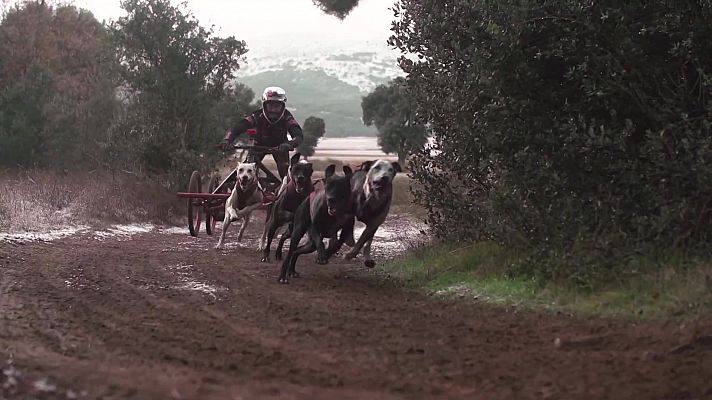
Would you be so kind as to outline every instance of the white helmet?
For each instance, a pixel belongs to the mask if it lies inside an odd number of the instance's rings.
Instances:
[[[267,119],[271,124],[275,124],[280,121],[284,114],[286,109],[286,103],[287,99],[285,90],[279,87],[268,87],[263,91],[262,100],[262,107],[263,113]]]

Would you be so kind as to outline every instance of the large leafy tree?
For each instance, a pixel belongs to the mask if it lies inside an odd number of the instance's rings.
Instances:
[[[207,150],[217,142],[226,122],[224,116],[217,115],[213,110],[216,106],[232,97],[236,104],[245,95],[251,99],[254,94],[241,87],[231,89],[227,84],[233,80],[243,55],[247,52],[245,43],[232,37],[222,38],[214,36],[212,29],[203,28],[192,14],[166,0],[126,0],[121,3],[127,14],[112,25],[113,38],[121,65],[121,75],[129,108],[129,115],[121,132],[126,140],[139,146],[138,162],[142,165],[156,171],[172,170],[177,180],[186,175],[188,169],[199,167],[198,163],[209,164],[213,159]]]
[[[323,137],[326,131],[324,120],[318,117],[310,116],[305,120],[303,128],[304,139],[297,149],[299,153],[306,157],[312,156],[321,137]]]
[[[0,84],[2,111],[0,115],[0,146],[13,157],[1,157],[5,162],[70,166],[87,164],[100,150],[100,143],[110,122],[115,100],[112,76],[113,60],[110,55],[106,31],[90,12],[66,5],[50,6],[41,1],[29,1],[7,9],[0,24]]]
[[[378,131],[378,142],[384,152],[397,154],[399,162],[402,166],[408,154],[423,148],[427,141],[427,131],[422,124],[416,122],[415,107],[406,93],[406,82],[404,78],[397,78],[387,85],[380,85],[371,93],[364,97],[362,101],[363,121],[366,126],[375,125]]]

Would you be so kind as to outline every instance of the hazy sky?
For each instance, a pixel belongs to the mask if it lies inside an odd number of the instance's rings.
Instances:
[[[250,50],[248,58],[291,52],[300,47],[304,50],[324,47],[329,49],[342,48],[357,48],[361,50],[374,46],[387,49],[385,42],[390,35],[390,29],[393,13],[389,9],[395,0],[361,0],[357,8],[342,21],[332,16],[326,15],[309,0],[189,0],[186,5],[203,26],[215,25],[216,33],[220,36],[232,36],[246,41]],[[77,6],[88,9],[100,20],[112,20],[124,15],[118,0],[75,0],[71,2]],[[182,1],[170,0],[176,5]]]

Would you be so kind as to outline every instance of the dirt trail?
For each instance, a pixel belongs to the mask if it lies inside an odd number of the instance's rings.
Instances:
[[[218,237],[191,238],[185,233],[153,231],[133,235],[100,238],[84,233],[44,242],[0,242],[0,399],[254,399],[412,399],[417,398],[512,399],[712,399],[712,342],[712,323],[705,321],[683,327],[678,323],[649,322],[639,323],[518,312],[484,305],[436,300],[400,290],[364,271],[360,264],[337,261],[324,267],[313,264],[313,256],[301,257],[298,268],[303,276],[287,286],[276,284],[277,264],[260,264],[255,249],[258,233],[253,224],[243,245],[234,244],[235,229],[228,235],[230,247],[221,253],[212,249]],[[580,338],[591,336],[591,340],[554,346],[555,337]]]

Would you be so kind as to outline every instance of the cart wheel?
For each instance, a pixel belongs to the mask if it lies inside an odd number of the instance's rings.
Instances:
[[[203,200],[199,199],[187,198],[187,207],[188,225],[191,236],[197,236],[199,232],[202,219]],[[196,171],[193,171],[189,183],[188,192],[193,193],[202,193],[200,172]]]
[[[207,211],[206,209],[205,216],[205,220],[206,232],[208,235],[212,235],[215,229],[216,223],[217,223],[217,219],[215,215],[213,215],[212,211]],[[213,193],[217,187],[219,183],[219,178],[217,175],[213,175],[209,183],[208,188],[208,193]]]

